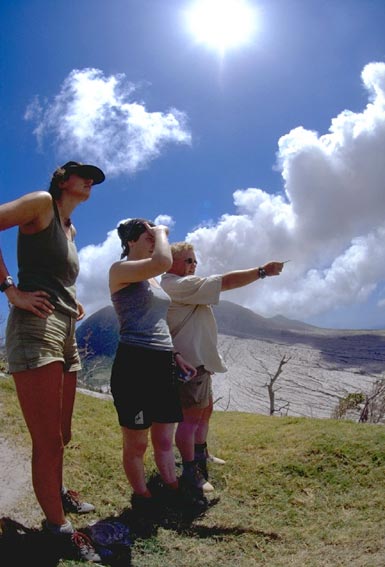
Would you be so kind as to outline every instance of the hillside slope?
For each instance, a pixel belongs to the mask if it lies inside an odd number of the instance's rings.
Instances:
[[[135,540],[133,533],[132,567],[235,567],[303,567],[384,567],[385,517],[383,513],[385,464],[384,454],[385,434],[383,426],[351,423],[342,421],[260,416],[235,412],[214,412],[210,433],[210,448],[227,461],[224,466],[210,465],[210,478],[216,490],[209,498],[220,499],[202,516],[178,524],[167,516],[150,539]],[[65,477],[67,485],[78,490],[96,505],[96,511],[85,518],[71,515],[70,520],[79,528],[95,520],[118,515],[129,507],[130,490],[121,464],[121,434],[113,403],[77,393],[73,423],[73,438],[65,453]],[[0,429],[9,449],[15,452],[14,467],[3,468],[3,459],[0,460],[0,493],[7,489],[7,483],[20,485],[19,501],[9,498],[0,512],[29,526],[41,527],[42,512],[35,515],[37,507],[29,481],[21,482],[26,469],[20,467],[20,449],[30,450],[30,440],[17,404],[13,381],[9,378],[0,379]],[[154,469],[153,455],[150,448],[145,461],[148,476]],[[59,563],[64,567],[83,567],[84,563],[64,560]],[[41,565],[42,561],[29,559],[31,564]],[[7,455],[7,463],[12,463],[12,455]]]

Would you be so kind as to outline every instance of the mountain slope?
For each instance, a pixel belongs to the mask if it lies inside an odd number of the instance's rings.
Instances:
[[[289,331],[304,332],[309,329],[318,329],[299,321],[292,321],[281,316],[270,318],[264,318],[251,310],[229,301],[220,301],[213,309],[217,323],[219,334],[243,338],[252,338],[267,339],[282,338],[282,335]],[[76,331],[78,343],[81,349],[86,349],[95,355],[114,356],[118,341],[118,322],[113,307],[109,305],[94,313],[81,324]]]
[[[282,407],[291,415],[314,417],[330,417],[339,400],[349,393],[364,392],[369,395],[376,381],[382,378],[385,362],[385,331],[367,331],[322,329],[278,316],[271,319],[266,319],[248,309],[227,301],[221,301],[214,309],[219,331],[219,350],[228,369],[226,373],[213,376],[214,398],[217,402],[216,408],[255,413],[266,413],[270,410],[266,386],[271,376],[275,374],[283,357],[288,360],[277,387],[276,409]],[[77,339],[82,353],[83,367],[80,379],[83,386],[104,392],[108,390],[112,361],[118,342],[118,322],[112,306],[106,306],[83,322],[77,329]]]
[[[119,327],[117,318],[114,310],[112,306],[106,306],[93,314],[80,324],[76,331],[77,342],[81,352],[86,352],[96,356],[106,356],[110,357],[114,356],[118,342]]]

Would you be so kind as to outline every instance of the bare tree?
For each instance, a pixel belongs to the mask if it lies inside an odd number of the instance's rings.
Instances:
[[[291,402],[284,400],[279,400],[280,405],[277,407],[276,393],[280,388],[275,387],[275,383],[283,371],[283,367],[292,359],[285,354],[282,355],[277,370],[273,373],[270,372],[266,365],[262,360],[257,358],[252,353],[252,358],[257,361],[259,365],[269,377],[269,381],[263,385],[267,387],[269,396],[269,414],[272,415],[276,413],[282,414],[284,412],[287,416]],[[247,394],[249,398],[256,398],[260,397],[260,391],[254,382],[250,382],[243,381],[235,383],[235,384],[239,389],[242,392]],[[255,375],[256,371],[255,366],[252,367],[254,368],[248,367],[251,373]]]
[[[231,399],[231,387],[228,393],[228,397],[226,405],[223,409],[223,411],[227,411],[230,405]],[[213,406],[219,402],[219,401],[223,399],[223,396],[221,396],[217,398],[213,401]]]
[[[275,405],[276,401],[275,398],[275,393],[280,389],[278,388],[273,389],[276,382],[283,370],[283,366],[289,362],[291,358],[284,354],[281,359],[278,366],[276,373],[272,374],[266,370],[270,378],[269,382],[265,385],[268,390],[270,406],[270,412],[269,410],[270,416],[277,412],[281,412],[284,408],[287,414],[289,407],[289,402],[285,402],[284,405],[277,409],[276,409]]]

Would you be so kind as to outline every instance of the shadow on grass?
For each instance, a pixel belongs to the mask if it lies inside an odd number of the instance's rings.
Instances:
[[[26,567],[30,565],[36,565],[40,567],[56,567],[61,560],[82,561],[87,560],[79,556],[78,549],[72,545],[70,537],[53,536],[43,529],[29,528],[18,522],[8,517],[2,517],[0,521],[0,564],[15,567]],[[84,542],[84,535],[89,537],[95,550],[99,554],[100,560],[98,564],[107,565],[114,567],[131,567],[131,552],[132,538],[127,536],[129,529],[116,518],[111,517],[99,521],[94,525],[89,525],[77,531],[82,532]]]
[[[279,539],[278,534],[238,527],[193,525],[197,520],[202,518],[211,508],[219,502],[219,498],[208,499],[203,496],[180,491],[178,498],[170,499],[170,493],[162,484],[158,475],[153,475],[148,483],[156,504],[150,513],[143,513],[139,510],[131,508],[124,509],[118,516],[110,516],[100,520],[93,524],[87,524],[77,530],[87,536],[101,559],[100,563],[114,567],[131,567],[131,547],[136,539],[156,538],[159,527],[173,531],[184,536],[204,539],[213,537],[218,540],[247,533],[261,536],[271,540]],[[29,528],[7,517],[2,517],[0,521],[0,563],[4,564],[5,559],[14,567],[24,567],[28,565],[37,565],[41,567],[56,567],[62,559],[79,561],[80,559],[71,543],[70,538],[54,537],[41,529]]]
[[[202,539],[207,539],[212,537],[218,540],[227,538],[230,536],[238,536],[244,534],[251,534],[257,536],[261,536],[268,540],[278,540],[281,536],[275,532],[269,532],[236,526],[231,527],[218,525],[210,526],[195,524],[196,521],[204,517],[208,511],[221,500],[217,497],[205,498],[198,497],[196,501],[188,499],[188,503],[182,499],[181,505],[170,504],[168,498],[162,498],[163,487],[159,475],[155,474],[150,479],[148,483],[149,488],[152,493],[157,499],[159,503],[157,511],[157,517],[148,518],[140,517],[135,519],[135,514],[131,509],[127,509],[122,515],[126,514],[125,521],[132,527],[133,533],[136,537],[143,538],[153,537],[156,533],[159,527],[165,529],[174,531],[181,535]],[[131,518],[126,518],[128,514]]]
[[[2,565],[11,565],[17,567],[22,567],[33,564],[42,567],[55,567],[66,550],[62,549],[57,543],[52,541],[43,530],[29,528],[19,523],[8,517],[4,517],[0,519],[0,561]]]

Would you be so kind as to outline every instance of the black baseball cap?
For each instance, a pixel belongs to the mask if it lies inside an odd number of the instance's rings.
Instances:
[[[94,185],[102,183],[105,179],[105,176],[102,170],[97,167],[96,166],[73,161],[70,161],[60,167],[68,174],[76,174],[84,178],[93,179],[93,183]]]

